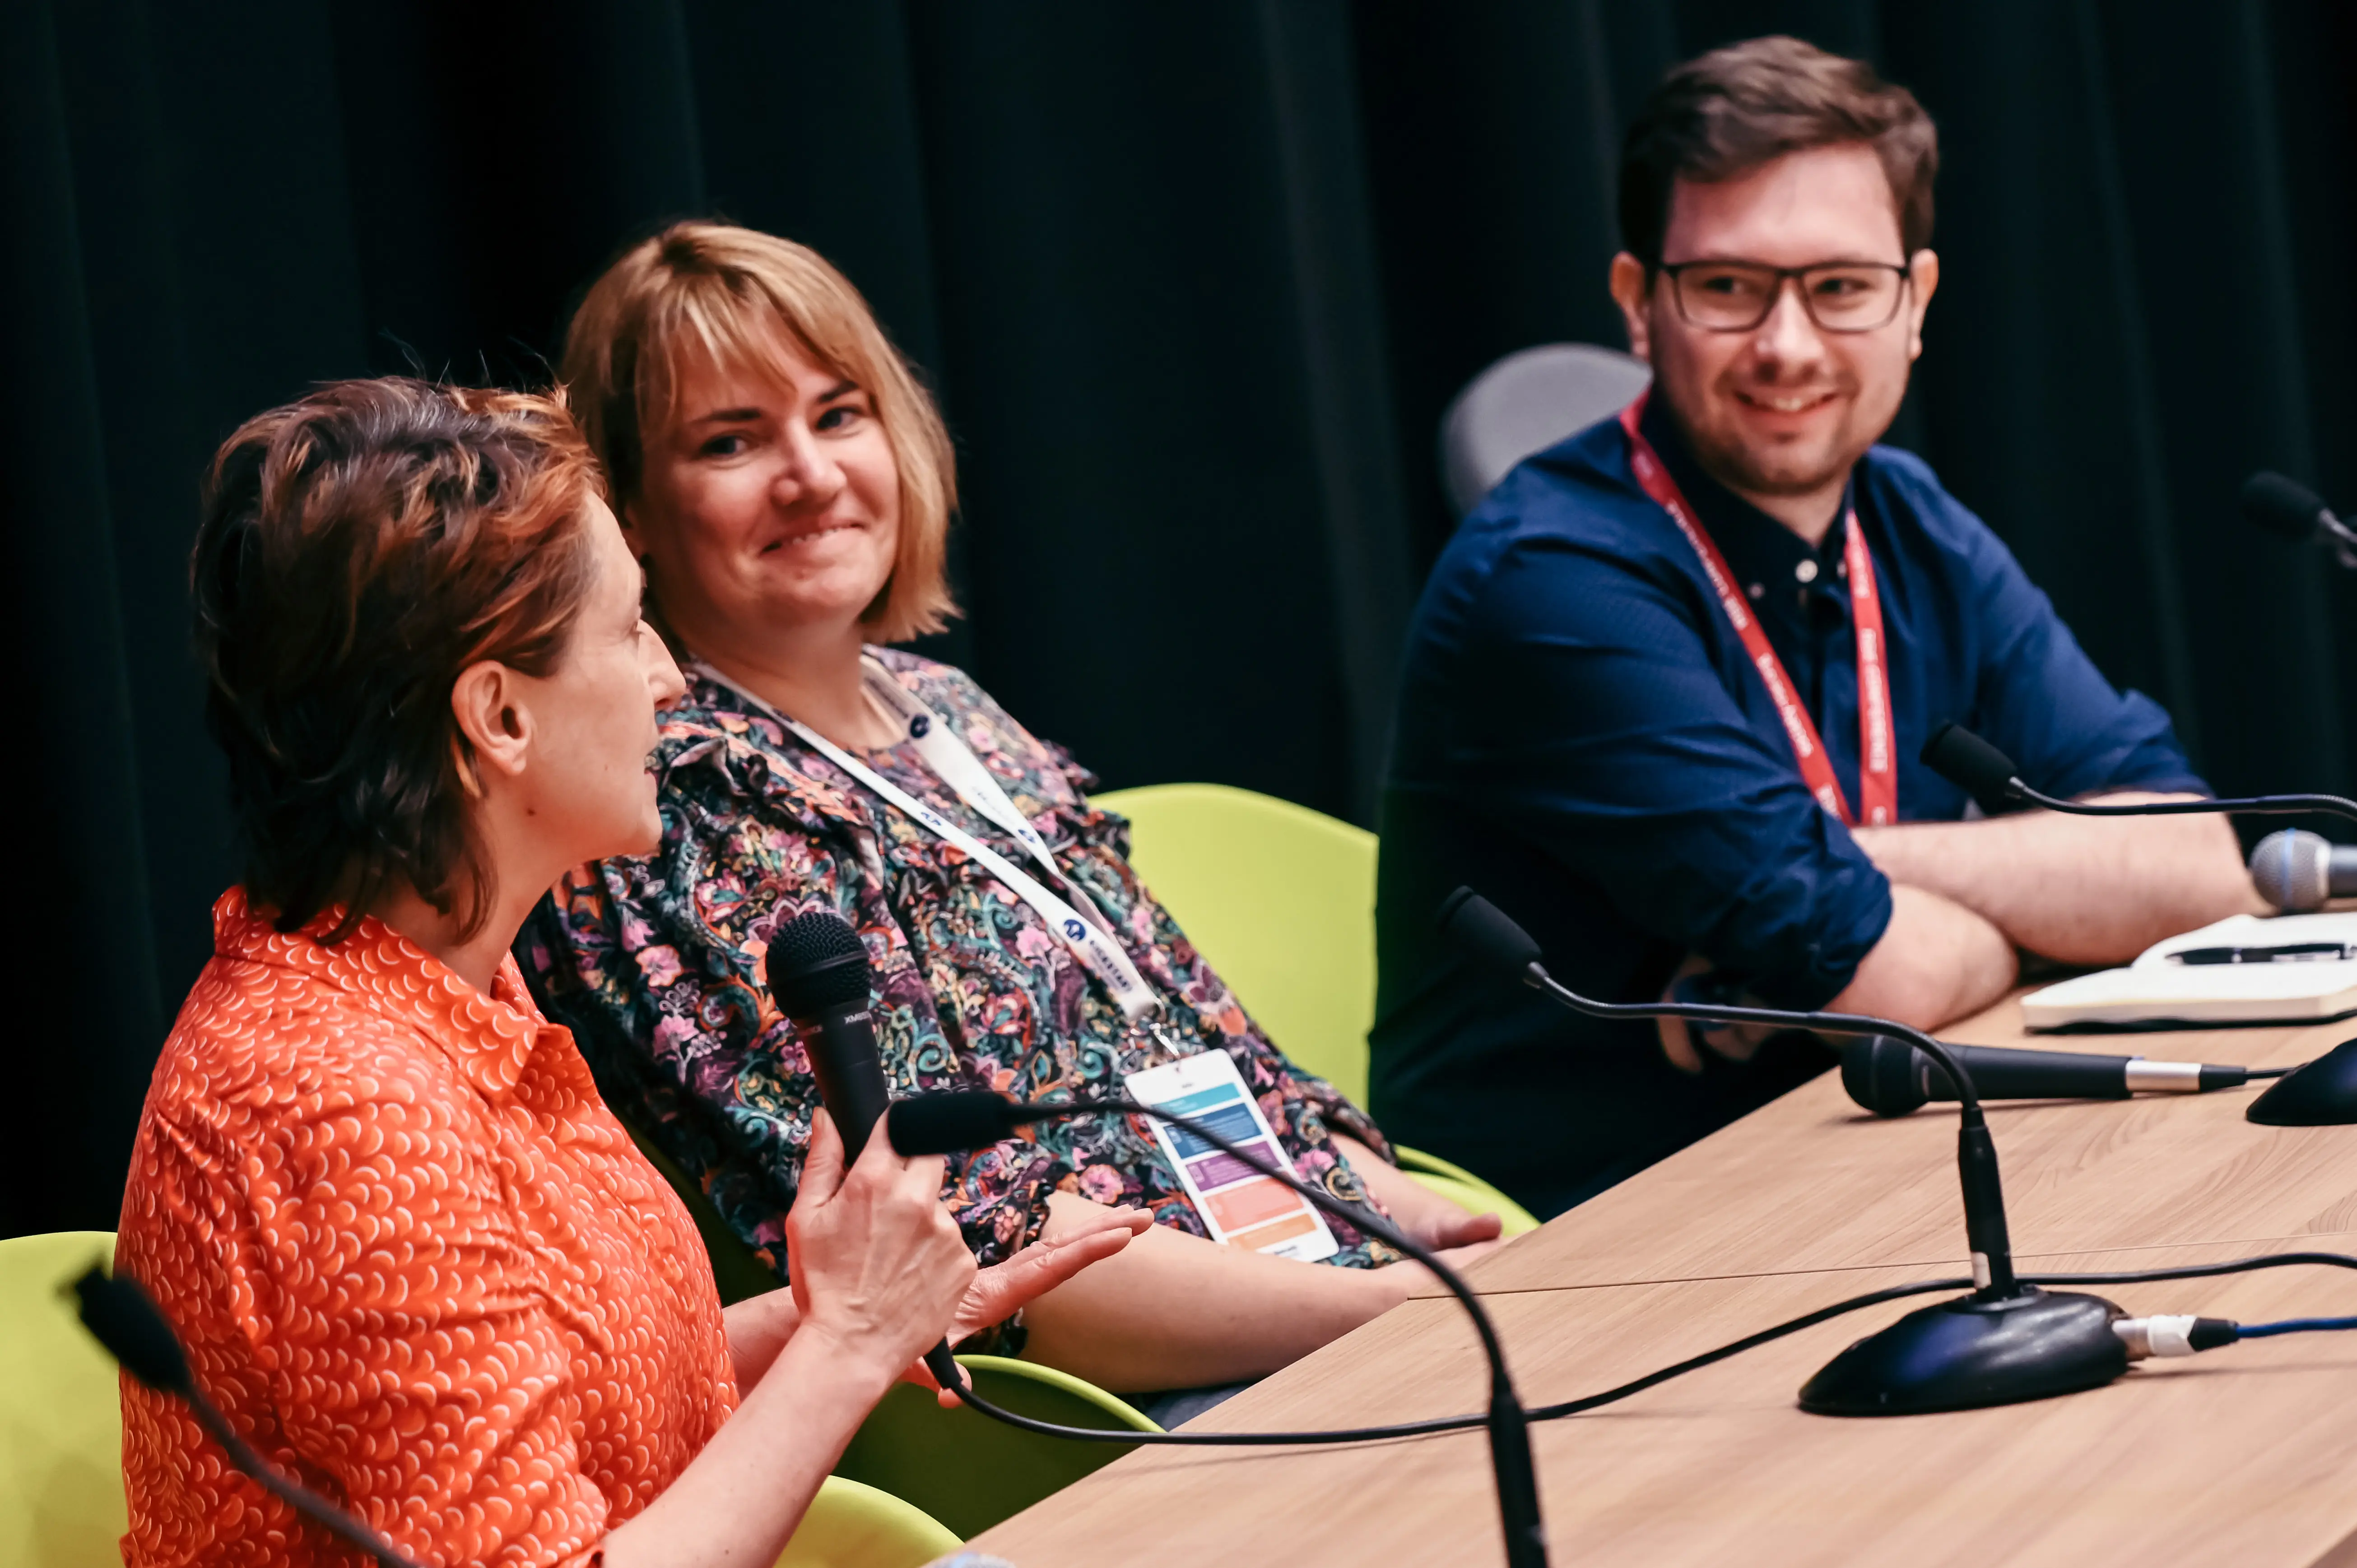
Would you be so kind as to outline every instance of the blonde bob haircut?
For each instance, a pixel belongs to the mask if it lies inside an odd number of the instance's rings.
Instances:
[[[942,630],[959,611],[945,578],[946,533],[956,502],[953,456],[942,418],[914,371],[890,342],[856,287],[813,249],[779,237],[719,222],[676,222],[622,253],[592,285],[568,328],[561,372],[590,446],[602,462],[620,511],[641,493],[646,433],[665,431],[673,417],[683,369],[699,357],[726,371],[787,379],[781,351],[789,349],[869,392],[894,455],[900,489],[899,542],[892,575],[863,616],[874,642],[891,643]]]

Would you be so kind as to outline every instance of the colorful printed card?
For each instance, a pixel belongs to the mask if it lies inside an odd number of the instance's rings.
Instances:
[[[1295,1192],[1183,1129],[1157,1120],[1152,1129],[1215,1241],[1310,1262],[1333,1255],[1340,1248],[1320,1213]],[[1230,1057],[1222,1050],[1211,1049],[1125,1077],[1127,1094],[1141,1103],[1198,1121],[1279,1169],[1297,1175]]]

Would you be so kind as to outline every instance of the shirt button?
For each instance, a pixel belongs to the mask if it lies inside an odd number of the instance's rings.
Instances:
[[[1747,585],[1747,594],[1752,600],[1757,601],[1764,597],[1765,589],[1763,585],[1756,582]]]
[[[1797,564],[1794,569],[1795,578],[1803,585],[1814,582],[1819,574],[1818,564],[1813,559],[1805,559]]]

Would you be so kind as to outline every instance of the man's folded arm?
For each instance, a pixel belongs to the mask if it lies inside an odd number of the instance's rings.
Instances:
[[[1827,1004],[1827,1011],[1857,1013],[1889,1018],[1923,1029],[1934,1029],[1982,1010],[2001,998],[2018,978],[2015,947],[1996,925],[1969,908],[1931,891],[1893,882],[1890,918],[1881,936],[1858,964],[1848,984]]]
[[[2260,911],[2231,827],[2223,817],[2190,816],[2102,820],[2032,811],[1981,822],[1903,824],[1857,832],[1857,839],[1892,881],[1940,895],[1986,918],[2018,947],[2071,965],[2124,963],[2159,940],[2237,913]],[[2156,800],[2198,798],[2205,793],[2158,703],[2111,686],[2003,545],[1976,526],[1973,600],[1983,658],[1970,725],[2017,761],[2025,780],[2045,792],[2067,799]]]
[[[2218,815],[2090,820],[2047,811],[2029,811],[1981,822],[1910,824],[1857,831],[1857,840],[1895,885],[1935,894],[1982,916],[2017,946],[2073,966],[2125,963],[2158,940],[2238,913],[2263,913],[2227,820]],[[2120,791],[2093,797],[2124,801],[2199,798],[2185,793]]]
[[[1494,680],[1474,680],[1458,722],[1460,770],[1481,780],[1479,803],[1608,895],[1630,923],[1706,960],[1770,1005],[1808,1010],[1836,1002],[1933,1026],[1986,1005],[2013,983],[2013,950],[1989,922],[1943,897],[1893,888],[1851,834],[1805,789],[1787,752],[1771,749],[1726,689],[1701,636],[1670,591],[1631,572],[1598,592],[1592,563],[1560,546],[1522,549],[1494,574],[1477,620],[1491,639],[1476,656],[1495,664]]]

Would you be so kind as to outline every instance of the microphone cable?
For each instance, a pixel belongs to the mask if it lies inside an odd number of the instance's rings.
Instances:
[[[1179,1128],[1348,1225],[1393,1247],[1429,1270],[1470,1318],[1490,1371],[1492,1401],[1487,1414],[1465,1418],[1464,1426],[1488,1429],[1510,1568],[1544,1568],[1546,1554],[1527,1428],[1529,1416],[1513,1387],[1502,1343],[1480,1298],[1448,1263],[1379,1213],[1353,1207],[1193,1117],[1152,1107],[1126,1096],[1060,1102],[1017,1102],[988,1091],[902,1101],[887,1111],[884,1133],[902,1155],[931,1154],[995,1141],[1030,1122],[1110,1112],[1151,1118]],[[999,1407],[974,1393],[970,1380],[961,1375],[946,1386],[956,1397],[982,1413],[1031,1433],[1099,1442],[1147,1440],[1176,1445],[1196,1445],[1213,1434],[1121,1433],[1039,1422]],[[1264,1445],[1288,1442],[1286,1434],[1250,1434],[1244,1441]],[[1377,1436],[1402,1435],[1395,1430],[1365,1429]]]
[[[1145,1433],[1066,1426],[1006,1411],[963,1386],[952,1391],[977,1412],[1032,1434],[1088,1442],[1168,1445],[1309,1446],[1402,1439],[1479,1428],[1486,1420],[1480,1415],[1450,1416],[1370,1426],[1297,1432],[1228,1433]],[[1600,1408],[1839,1316],[1895,1300],[1968,1288],[1972,1281],[1959,1277],[1907,1283],[1863,1293],[1796,1316],[1591,1395],[1530,1409],[1528,1415],[1533,1422],[1562,1419]],[[2328,1252],[2287,1252],[2217,1262],[2130,1271],[2022,1275],[2024,1282],[2042,1286],[2139,1283],[2211,1277],[2291,1266],[2325,1266],[2357,1270],[2357,1256]],[[2295,1319],[2257,1326],[2233,1325],[2233,1336],[2218,1343],[2301,1332],[2357,1328],[2357,1317]]]
[[[1063,1425],[1009,1411],[976,1393],[963,1376],[947,1391],[981,1415],[1031,1434],[1084,1442],[1173,1446],[1294,1446],[1383,1441],[1478,1428],[1490,1423],[1482,1415],[1452,1416],[1368,1426],[1298,1432],[1225,1433],[1141,1432]],[[1030,1122],[1110,1112],[1151,1117],[1177,1125],[1353,1227],[1394,1244],[1413,1258],[1426,1250],[1407,1240],[1389,1221],[1367,1213],[1297,1177],[1191,1118],[1149,1107],[1125,1098],[1065,1103],[1012,1102],[991,1096],[960,1096],[959,1113],[988,1112],[995,1102],[1007,1132]],[[1527,1411],[1530,1421],[1559,1419],[1600,1407],[1836,1317],[1893,1300],[1972,1287],[1974,1280],[1953,1278],[1905,1283],[1867,1292],[1803,1314],[1596,1394]],[[2326,1252],[2291,1252],[2227,1262],[2115,1273],[2021,1276],[2033,1285],[2150,1283],[2299,1265],[2357,1268],[2357,1256]],[[1451,1272],[1434,1269],[1462,1304],[1472,1294]],[[1502,1361],[1502,1350],[1490,1331],[1481,1335],[1494,1367]],[[1486,1312],[1475,1312],[1477,1328],[1489,1330]],[[924,1101],[905,1101],[891,1109],[921,1105]],[[970,1125],[959,1128],[968,1137],[976,1132]],[[919,1147],[903,1154],[937,1152]],[[1417,1261],[1434,1264],[1427,1252]]]

